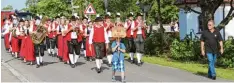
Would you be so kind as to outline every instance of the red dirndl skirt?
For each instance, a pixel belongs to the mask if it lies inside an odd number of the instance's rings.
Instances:
[[[9,39],[10,33],[8,33],[4,35],[4,38],[5,48],[8,49],[10,48],[10,44]]]
[[[63,37],[63,42],[62,46],[63,52],[62,50],[63,56],[62,54],[63,58],[64,63],[65,62],[69,61],[68,52],[67,38],[65,37]]]
[[[89,41],[89,37],[87,37],[86,40],[86,56],[89,57],[95,57],[95,52],[94,45],[92,44],[90,45],[88,41]],[[89,47],[91,46],[91,51]]]
[[[26,61],[35,61],[34,49],[34,45],[32,40],[30,36],[27,36],[27,38],[25,40],[26,45],[25,43],[26,48],[25,53],[25,57]]]
[[[63,55],[63,39],[62,35],[58,35],[58,44],[57,42],[58,50],[58,55],[61,59]]]
[[[12,52],[19,52],[19,43],[18,45],[19,40],[15,37],[12,37],[11,43],[12,45]]]
[[[21,38],[22,40],[20,50],[20,56],[21,58],[25,58],[27,51],[27,45],[26,40],[26,36],[25,36]]]

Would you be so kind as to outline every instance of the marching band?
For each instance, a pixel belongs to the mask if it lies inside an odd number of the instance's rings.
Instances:
[[[113,59],[114,55],[113,44],[118,38],[112,37],[112,28],[123,27],[126,31],[126,38],[128,41],[127,50],[128,48],[131,63],[135,63],[139,66],[141,66],[141,58],[144,53],[144,41],[146,37],[145,32],[147,27],[142,18],[142,14],[137,12],[136,16],[136,20],[133,19],[134,16],[132,12],[129,13],[126,22],[122,22],[120,13],[116,13],[115,22],[110,21],[113,17],[109,11],[104,17],[104,19],[99,15],[97,15],[96,19],[92,21],[86,16],[81,18],[75,14],[69,19],[61,15],[54,18],[54,20],[50,19],[44,19],[44,17],[38,16],[35,17],[31,20],[23,20],[25,19],[16,20],[16,15],[12,15],[7,19],[4,20],[3,32],[4,38],[5,47],[8,52],[12,54],[12,56],[16,58],[20,58],[24,63],[28,63],[28,65],[32,65],[36,64],[36,68],[43,66],[43,60],[44,52],[47,51],[49,56],[56,57],[62,62],[69,65],[73,68],[76,67],[76,63],[78,62],[78,57],[79,59],[82,51],[83,51],[85,59],[88,61],[91,60],[95,60],[97,68],[97,73],[102,73],[102,68],[103,58],[107,57],[109,67],[118,66],[112,63],[118,63]],[[39,34],[46,34],[45,38],[37,36],[34,39],[34,34]],[[134,62],[134,54],[136,54],[137,62]],[[40,32],[42,28],[47,31],[44,33]],[[40,42],[35,43],[36,39]],[[121,46],[120,50],[123,49]]]

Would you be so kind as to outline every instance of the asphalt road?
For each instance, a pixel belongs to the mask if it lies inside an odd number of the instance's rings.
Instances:
[[[22,81],[37,82],[111,82],[111,68],[107,67],[107,65],[103,64],[103,72],[99,74],[95,72],[95,62],[91,62],[85,61],[82,56],[79,60],[78,59],[79,64],[76,68],[72,68],[68,65],[66,65],[58,60],[58,59],[54,57],[48,56],[46,52],[44,58],[45,66],[39,67],[41,68],[36,68],[36,65],[27,65],[21,61],[12,57],[10,54],[5,51],[3,41],[2,39],[1,46],[1,52],[2,64],[4,63],[4,65],[2,65],[2,71],[1,70],[2,79],[9,78],[9,79],[3,80],[1,81],[4,82],[9,82],[9,80],[12,79],[12,82]],[[211,80],[206,77],[192,74],[192,73],[177,69],[158,65],[149,64],[147,63],[143,64],[143,66],[139,67],[126,61],[125,60],[126,72],[126,81],[129,82],[220,82],[229,81],[227,80],[217,78],[217,80]],[[120,73],[117,73],[116,79],[120,81]],[[10,71],[14,73],[9,73]],[[7,67],[3,66],[6,65]],[[12,76],[15,75],[17,76]]]

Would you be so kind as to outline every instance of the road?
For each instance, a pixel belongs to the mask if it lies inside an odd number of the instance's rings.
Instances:
[[[78,59],[79,64],[76,68],[72,68],[68,65],[66,65],[58,60],[57,58],[51,57],[47,55],[45,55],[44,60],[44,61],[46,65],[36,69],[36,65],[27,65],[21,61],[12,57],[10,54],[5,51],[3,41],[1,43],[1,48],[2,68],[2,82],[9,82],[9,79],[15,82],[19,81],[30,82],[111,82],[111,68],[107,67],[104,63],[103,67],[104,69],[102,73],[98,74],[96,72],[94,68],[95,68],[95,62],[91,62],[85,61],[82,56],[79,60]],[[211,80],[206,77],[202,76],[195,75],[189,72],[188,72],[174,68],[145,63],[143,66],[139,67],[135,65],[128,63],[130,62],[125,61],[126,71],[126,81],[129,82],[216,82],[229,81],[227,80],[217,78],[217,80]],[[120,81],[120,73],[117,73],[116,79]],[[9,73],[10,70],[13,73]],[[4,78],[9,78],[7,79]]]

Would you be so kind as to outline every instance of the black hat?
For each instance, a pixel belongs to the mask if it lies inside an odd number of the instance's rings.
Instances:
[[[143,14],[141,13],[137,13],[137,16],[143,16]]]
[[[84,19],[88,20],[88,17],[87,16],[83,16],[82,19],[83,21]]]
[[[20,19],[19,22],[24,22],[24,20],[22,19]]]
[[[76,17],[74,16],[72,16],[71,19],[71,21],[76,21]]]
[[[35,17],[36,20],[40,20],[40,17],[38,16]]]
[[[59,16],[56,16],[55,19],[60,18]]]
[[[95,22],[98,22],[103,21],[102,17],[96,17]]]
[[[133,12],[130,12],[128,15],[128,17],[133,17],[133,15],[134,17]]]

